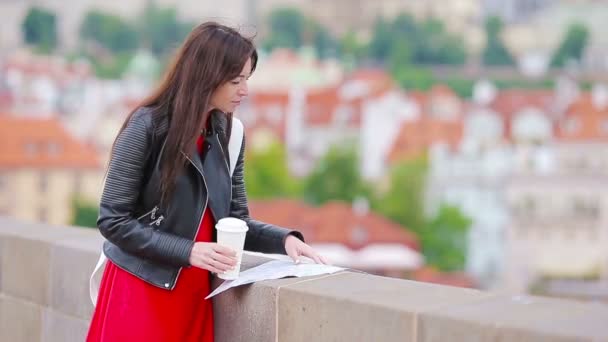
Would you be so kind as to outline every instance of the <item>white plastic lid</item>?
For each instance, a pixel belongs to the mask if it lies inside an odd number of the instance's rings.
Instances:
[[[227,217],[219,220],[216,224],[216,229],[226,232],[248,232],[248,227],[245,221],[235,218],[231,217]]]

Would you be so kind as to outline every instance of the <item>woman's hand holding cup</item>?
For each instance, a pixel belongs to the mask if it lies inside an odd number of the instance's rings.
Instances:
[[[196,242],[192,249],[189,261],[192,266],[204,269],[219,274],[232,270],[237,265],[237,256],[235,251],[225,246],[220,245],[216,243]]]

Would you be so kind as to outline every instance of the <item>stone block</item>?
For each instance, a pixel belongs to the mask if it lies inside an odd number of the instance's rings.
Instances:
[[[57,244],[52,247],[50,265],[51,265],[50,282],[51,298],[50,303],[53,310],[78,318],[88,320],[92,317],[92,313],[94,308],[89,296],[89,277],[97,261],[98,256],[93,253],[66,246],[63,244]]]
[[[50,255],[51,245],[47,242],[22,238],[14,236],[4,236],[0,259],[1,263],[0,268],[3,274],[1,280],[0,290],[7,295],[27,300],[42,305],[48,305],[50,289],[49,283],[50,275],[49,277]]]
[[[63,314],[47,308],[43,311],[42,322],[42,342],[53,342],[57,341],[66,342],[78,342],[85,341],[89,325],[89,320],[78,318]]]
[[[285,279],[269,280],[235,288],[222,293],[213,298],[214,302],[215,326],[215,342],[221,342],[276,341],[277,323],[277,314],[276,305],[278,298],[278,288],[296,282],[303,278],[287,278]],[[222,282],[217,281],[216,285]]]
[[[608,313],[607,309],[595,309],[587,303],[544,298],[524,295],[499,295],[467,303],[455,303],[422,313],[418,320],[418,340],[422,342],[443,341],[447,339],[451,341],[541,341],[595,341],[600,335],[605,337],[608,333],[605,327],[600,327],[598,314]],[[608,314],[603,320],[608,323]]]
[[[0,294],[0,341],[39,342],[41,338],[42,307],[36,304],[20,299]]]
[[[318,278],[314,280],[285,286],[280,289],[278,307],[279,318],[278,341],[399,341],[403,342],[416,340],[416,317],[418,312],[450,303],[467,302],[480,299],[488,295],[478,291],[415,282],[348,272]]]

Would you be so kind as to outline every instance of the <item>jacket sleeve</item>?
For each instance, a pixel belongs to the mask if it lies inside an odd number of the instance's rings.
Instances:
[[[285,247],[285,240],[289,235],[293,235],[304,241],[303,235],[297,231],[262,222],[252,219],[249,215],[248,203],[244,181],[244,162],[245,138],[243,135],[243,140],[241,148],[232,178],[232,189],[231,212],[230,216],[238,218],[246,221],[249,229],[246,236],[245,245],[245,250],[255,251],[267,253],[273,253],[286,254]]]
[[[111,157],[100,203],[99,215],[97,225],[102,235],[109,241],[128,253],[157,262],[174,266],[188,266],[193,242],[185,238],[172,234],[161,232],[139,222],[134,215],[141,188],[144,183],[144,171],[147,158],[151,147],[152,132],[150,116],[144,114],[144,110],[140,110],[134,114],[126,127],[117,138]]]

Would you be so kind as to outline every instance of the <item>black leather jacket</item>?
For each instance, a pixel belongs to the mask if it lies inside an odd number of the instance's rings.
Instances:
[[[224,114],[215,111],[211,117],[211,128],[205,139],[205,151],[203,160],[197,152],[187,155],[188,164],[177,180],[172,198],[166,206],[160,206],[160,181],[159,162],[168,128],[167,116],[148,108],[140,108],[132,117],[124,131],[119,135],[112,154],[100,204],[100,210],[97,224],[101,233],[106,239],[103,248],[105,255],[120,268],[147,282],[164,289],[174,289],[182,267],[189,267],[189,257],[204,211],[211,210],[215,221],[225,217],[236,217],[246,221],[249,227],[244,249],[269,253],[285,253],[284,243],[287,236],[292,234],[303,240],[301,233],[250,219],[243,177],[245,141],[243,143],[233,175],[230,177],[225,149],[220,140],[225,137],[226,118]]]

